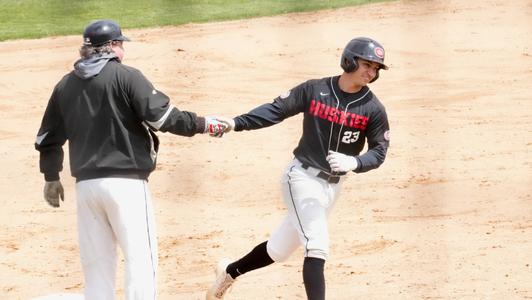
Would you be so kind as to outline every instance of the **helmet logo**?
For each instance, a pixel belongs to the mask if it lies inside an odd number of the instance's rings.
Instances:
[[[289,90],[283,93],[279,96],[281,99],[285,99],[289,97],[290,95],[291,90]]]
[[[382,48],[378,47],[377,46],[374,50],[375,55],[380,58],[383,59],[384,59],[384,50]]]

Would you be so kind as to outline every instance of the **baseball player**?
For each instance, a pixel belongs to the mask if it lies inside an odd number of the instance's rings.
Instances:
[[[259,129],[279,123],[285,119],[300,113],[304,113],[302,137],[293,152],[295,158],[288,164],[282,180],[282,193],[287,209],[287,215],[268,240],[257,245],[246,255],[235,261],[224,259],[219,262],[216,269],[216,280],[207,293],[207,299],[222,299],[229,288],[239,276],[272,263],[284,261],[300,246],[304,247],[303,277],[307,298],[314,300],[324,300],[325,296],[324,264],[329,252],[329,237],[327,225],[327,218],[339,194],[343,180],[348,172],[363,173],[378,167],[384,162],[389,142],[389,126],[385,108],[366,85],[378,79],[380,69],[387,69],[384,60],[385,53],[383,47],[374,39],[360,37],[349,41],[341,56],[341,66],[344,72],[339,76],[306,81],[278,97],[271,103],[264,104],[250,111],[233,119],[220,117],[218,119],[228,124],[227,131],[232,130],[238,131]],[[367,140],[368,152],[360,154]]]
[[[34,146],[40,153],[40,170],[45,177],[44,198],[52,207],[59,207],[59,199],[64,200],[63,188],[59,176],[63,161],[63,144],[68,140],[71,173],[76,179],[77,212],[80,253],[85,282],[84,299],[115,300],[115,277],[117,260],[116,245],[120,246],[125,259],[125,300],[156,299],[157,245],[152,200],[147,181],[149,175],[155,168],[159,142],[155,130],[185,136],[192,136],[198,133],[206,133],[218,137],[222,135],[225,125],[210,117],[201,117],[192,112],[182,111],[171,105],[167,96],[152,85],[139,70],[122,64],[124,53],[123,42],[130,40],[122,35],[119,25],[111,20],[98,20],[88,25],[83,34],[83,45],[80,50],[80,58],[74,65],[74,70],[63,77],[55,87],[48,103]]]

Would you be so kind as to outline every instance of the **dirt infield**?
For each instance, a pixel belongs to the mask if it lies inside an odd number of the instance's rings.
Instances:
[[[371,88],[386,106],[393,134],[387,160],[378,170],[363,174],[351,174],[330,219],[332,255],[326,265],[327,299],[532,299],[532,0],[435,0],[431,1],[403,1],[311,13],[220,23],[124,31],[134,42],[127,43],[124,63],[138,68],[181,109],[206,114],[237,115],[269,100],[304,80],[340,74],[339,56],[346,42],[355,36],[370,36],[381,42],[387,50],[386,62],[390,67]],[[213,278],[212,267],[221,256],[238,257],[266,238],[284,214],[279,181],[285,165],[289,162],[300,135],[300,115],[273,127],[253,132],[231,133],[219,141],[202,135],[191,138],[162,134],[158,167],[149,180],[154,195],[160,247],[159,299],[202,299]],[[72,68],[81,40],[79,36],[0,42],[0,156],[3,178],[0,182],[0,293],[2,299],[25,299],[55,293],[82,293],[83,283],[77,248],[74,185],[67,166],[62,174],[66,197],[63,207],[54,210],[42,200],[43,177],[38,172],[38,154],[32,147],[47,100],[56,82]],[[305,299],[301,273],[302,253],[298,252],[285,262],[241,276],[227,299]],[[118,281],[119,295],[123,295],[122,282]]]

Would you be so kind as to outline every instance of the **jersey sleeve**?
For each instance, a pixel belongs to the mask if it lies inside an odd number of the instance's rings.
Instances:
[[[147,124],[152,129],[156,131],[168,132],[179,135],[188,136],[192,136],[197,133],[203,132],[204,126],[204,119],[199,117],[194,112],[181,111],[176,107],[171,104],[168,96],[154,88],[154,86],[144,77],[140,71],[134,70],[131,74],[130,80],[126,82],[127,86],[127,93],[134,110],[139,118]]]
[[[40,128],[38,131],[35,143],[35,148],[40,154],[39,162],[40,172],[43,173],[46,181],[52,181],[59,180],[59,172],[63,169],[64,152],[62,148],[67,139],[64,127],[64,123],[56,101],[57,87],[56,87],[53,92],[51,97],[47,105],[41,124]]]
[[[389,144],[389,125],[387,115],[385,109],[381,106],[379,110],[377,110],[370,123],[367,129],[368,152],[356,157],[359,163],[357,169],[354,170],[355,173],[363,173],[379,167],[384,162]]]
[[[280,123],[285,119],[304,111],[306,98],[305,95],[307,92],[305,88],[305,83],[298,86],[274,99],[273,102],[261,105],[253,109],[249,112],[241,115],[234,118],[235,122],[235,131],[250,130],[258,129],[271,126]]]

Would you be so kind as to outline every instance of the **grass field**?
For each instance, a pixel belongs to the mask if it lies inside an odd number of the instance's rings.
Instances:
[[[357,5],[376,2],[382,2],[387,0],[173,0],[155,0],[149,1],[127,0],[0,0],[0,41],[11,39],[28,38],[37,38],[58,35],[79,34],[90,21],[105,18],[113,19],[119,22],[123,28],[138,28],[145,27],[183,24],[247,18],[280,14],[284,13],[308,11]]]

